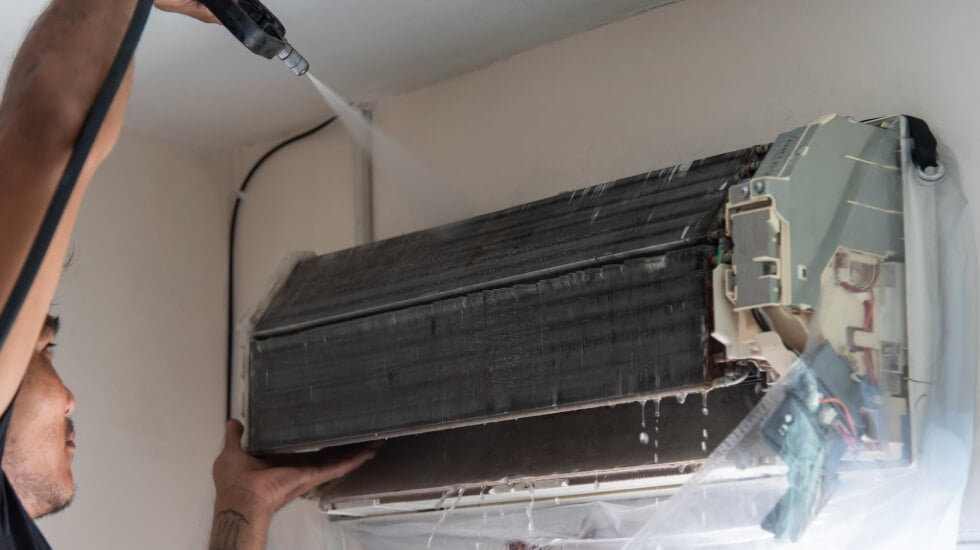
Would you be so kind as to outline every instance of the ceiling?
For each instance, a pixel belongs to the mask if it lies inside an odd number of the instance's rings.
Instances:
[[[267,5],[285,24],[289,41],[311,62],[311,72],[344,96],[362,102],[423,87],[517,53],[675,0],[267,0]],[[275,138],[324,118],[330,112],[307,79],[295,77],[282,63],[254,56],[220,27],[201,24],[181,16],[156,11],[151,18],[137,54],[137,74],[127,124],[137,130],[204,147],[227,147]],[[18,44],[45,3],[37,0],[8,5],[0,35],[0,51],[6,52],[0,70],[5,75]]]

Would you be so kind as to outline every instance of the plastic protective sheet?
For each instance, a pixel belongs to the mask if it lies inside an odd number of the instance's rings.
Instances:
[[[732,434],[727,437],[680,489],[634,498],[611,494],[573,503],[540,496],[529,504],[507,507],[456,509],[449,494],[446,511],[339,522],[338,541],[343,547],[385,550],[416,548],[525,549],[653,549],[705,548],[716,549],[807,548],[954,548],[972,444],[976,356],[976,250],[966,204],[949,153],[941,155],[946,175],[932,182],[911,165],[908,139],[904,139],[902,155],[904,180],[906,295],[896,307],[906,309],[909,371],[907,377],[908,409],[904,415],[871,410],[862,421],[839,414],[841,437],[817,445],[805,429],[787,436],[787,452],[776,453],[771,439],[807,413],[792,418],[792,405],[816,408],[839,355],[829,352],[822,335],[813,330],[805,353]],[[906,433],[904,449],[887,449],[847,436],[853,421],[875,424],[878,432]],[[822,303],[811,326],[819,326],[826,307]]]

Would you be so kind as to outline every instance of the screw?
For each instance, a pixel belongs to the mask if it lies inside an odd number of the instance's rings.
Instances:
[[[793,419],[793,418],[792,414],[786,414],[784,418],[785,423],[787,424],[792,423]]]
[[[746,198],[748,197],[750,193],[748,185],[744,185],[739,188],[739,194],[742,198]]]
[[[756,193],[762,193],[765,189],[765,182],[761,180],[755,182],[754,187]]]

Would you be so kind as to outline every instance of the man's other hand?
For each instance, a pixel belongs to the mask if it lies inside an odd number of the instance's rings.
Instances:
[[[214,463],[213,475],[216,492],[216,510],[226,508],[245,509],[261,516],[270,516],[288,502],[324,483],[342,476],[355,469],[374,456],[374,451],[365,449],[356,451],[341,458],[334,458],[324,462],[320,454],[308,456],[296,455],[290,458],[302,461],[299,465],[281,466],[250,456],[242,450],[241,441],[244,426],[235,419],[228,422],[224,448]],[[319,456],[317,462],[310,459]]]
[[[186,15],[207,23],[219,23],[218,19],[202,4],[196,0],[155,0],[154,4],[160,10]]]

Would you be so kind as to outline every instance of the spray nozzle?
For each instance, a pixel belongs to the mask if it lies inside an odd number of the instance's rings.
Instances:
[[[238,40],[254,53],[269,59],[276,57],[284,61],[289,68],[297,75],[303,75],[309,70],[309,64],[285,39],[285,26],[258,0],[200,0]]]
[[[301,76],[307,73],[309,69],[309,64],[304,57],[295,50],[287,43],[284,49],[277,54],[296,75]]]

